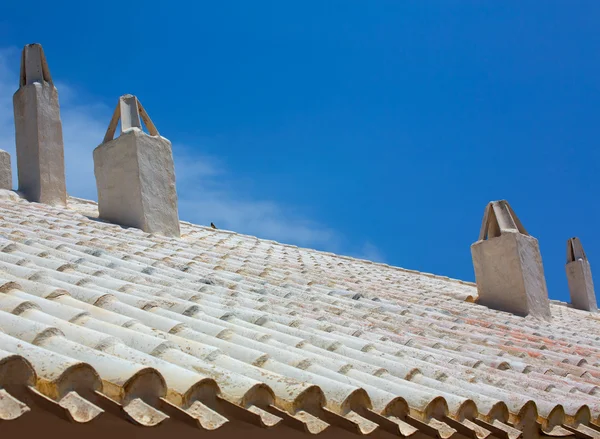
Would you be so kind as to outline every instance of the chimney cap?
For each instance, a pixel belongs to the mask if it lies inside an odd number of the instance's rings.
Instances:
[[[151,136],[160,136],[156,127],[148,115],[146,111],[137,97],[131,94],[125,94],[120,97],[117,105],[110,122],[104,138],[103,143],[113,140],[118,122],[121,121],[121,134],[134,128],[142,129],[140,117],[143,121]]]
[[[479,241],[501,236],[504,233],[519,233],[525,235],[529,235],[517,216],[509,204],[506,200],[500,200],[491,202],[486,206],[483,219],[479,237]]]
[[[52,79],[43,48],[40,43],[33,43],[24,46],[21,57],[20,78],[19,87],[32,84],[35,82],[46,82],[53,85]]]
[[[582,260],[587,261],[587,257],[581,243],[580,239],[577,237],[572,237],[567,240],[567,264],[578,260]]]

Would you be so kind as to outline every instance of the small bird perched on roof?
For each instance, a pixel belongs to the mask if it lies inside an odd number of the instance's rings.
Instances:
[[[216,229],[217,229],[217,228],[212,221],[210,224],[211,228]]]

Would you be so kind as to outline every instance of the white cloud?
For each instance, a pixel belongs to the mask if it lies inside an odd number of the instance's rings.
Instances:
[[[177,175],[180,217],[184,220],[207,225],[213,222],[220,228],[302,246],[314,247],[340,253],[346,246],[343,237],[337,232],[299,213],[291,206],[285,206],[272,201],[239,196],[238,186],[225,165],[217,158],[200,155],[197,151],[201,144],[192,149],[175,141],[173,146]],[[72,195],[95,200],[97,196],[93,170],[92,151],[102,140],[116,102],[104,103],[89,103],[93,98],[86,97],[85,90],[79,90],[54,78],[59,92],[65,149],[65,162],[68,192]],[[13,179],[17,187],[12,98],[18,86],[18,71],[20,50],[13,48],[0,49],[0,148],[10,152],[13,162]],[[380,261],[384,258],[371,242],[366,242],[354,253],[359,257]],[[52,70],[52,60],[48,61]]]
[[[231,230],[303,246],[316,246],[329,249],[338,249],[340,238],[336,232],[298,214],[290,206],[283,206],[271,201],[244,198],[237,196],[236,185],[226,167],[218,158],[189,153],[190,149],[178,145],[176,149],[175,160],[179,198],[180,215],[183,220],[201,224],[209,224],[213,222],[220,228]]]
[[[366,241],[363,245],[361,250],[353,256],[362,259],[369,260],[375,262],[385,262],[385,258],[384,255],[379,248],[369,241]]]

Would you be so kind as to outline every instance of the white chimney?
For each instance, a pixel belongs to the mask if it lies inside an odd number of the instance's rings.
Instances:
[[[471,245],[471,250],[479,297],[478,303],[493,309],[504,311],[523,316],[530,315],[537,318],[550,319],[551,315],[541,256],[537,239],[528,234],[507,201],[503,200],[489,203],[486,208],[478,241]]]
[[[56,205],[66,205],[66,193],[63,138],[57,89],[54,87],[42,46],[38,44],[31,44],[24,47],[21,60],[20,79],[20,86],[13,98],[19,191],[30,201]]]
[[[9,153],[3,150],[0,150],[0,189],[12,190],[12,177],[11,158]]]
[[[574,308],[595,312],[598,310],[597,305],[590,265],[579,238],[575,237],[567,240],[567,257],[566,270],[571,299],[571,303]]]
[[[99,217],[117,224],[139,228],[145,232],[180,237],[177,197],[171,143],[160,135],[146,112],[136,97],[132,95],[125,95],[120,98],[105,136],[103,143],[94,150],[94,168],[98,193]],[[113,139],[119,119],[121,120],[121,134],[117,139]],[[150,134],[143,133],[140,115]]]

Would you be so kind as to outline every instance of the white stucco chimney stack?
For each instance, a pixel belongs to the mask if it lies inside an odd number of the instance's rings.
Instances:
[[[493,309],[505,311],[524,316],[529,315],[543,319],[551,319],[548,296],[541,256],[537,239],[529,235],[506,200],[489,202],[486,208],[478,241],[471,245],[471,250],[479,297],[478,303]]]
[[[567,256],[566,271],[570,293],[571,303],[574,308],[595,312],[598,310],[597,305],[590,265],[579,238],[574,237],[567,240]]]
[[[12,185],[12,175],[11,158],[9,153],[3,150],[0,150],[0,189],[11,190],[13,186]]]
[[[66,205],[67,196],[65,178],[63,135],[57,89],[53,83],[41,44],[31,44],[24,47],[21,58],[20,79],[20,87],[13,97],[18,177],[18,190],[29,200],[54,205]]]
[[[174,166],[170,141],[161,136],[141,104],[134,95],[125,95],[120,98],[105,136],[103,143],[94,150],[94,169],[98,193],[99,217],[117,224],[139,228],[149,233],[154,233],[174,237],[180,237],[177,194],[176,192]],[[121,135],[113,139],[120,118],[121,124]],[[140,116],[149,132],[149,134],[143,133]]]

